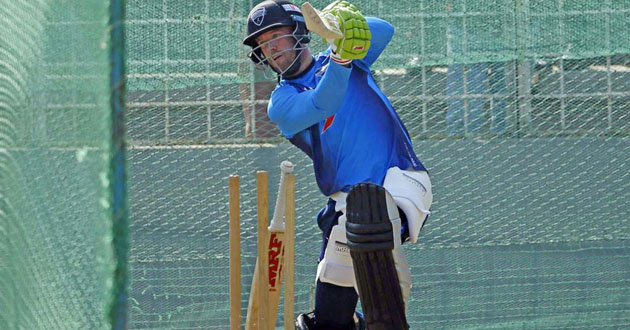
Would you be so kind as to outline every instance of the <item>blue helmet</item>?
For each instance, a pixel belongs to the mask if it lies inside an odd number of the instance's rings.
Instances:
[[[265,0],[253,8],[250,12],[247,18],[247,37],[243,40],[243,44],[252,47],[252,51],[248,55],[255,64],[267,64],[261,49],[255,40],[258,36],[267,31],[276,28],[286,26],[294,27],[293,36],[298,44],[305,44],[310,41],[310,37],[303,16],[299,7],[288,1],[282,0]]]

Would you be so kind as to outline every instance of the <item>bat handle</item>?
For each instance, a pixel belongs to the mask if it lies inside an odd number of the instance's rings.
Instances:
[[[281,231],[285,228],[282,219],[285,211],[284,208],[285,200],[286,182],[286,178],[287,174],[291,174],[293,172],[294,166],[290,161],[285,160],[280,164],[281,172],[280,181],[278,189],[278,194],[276,200],[276,204],[274,209],[274,213],[268,229],[272,232],[277,231]]]

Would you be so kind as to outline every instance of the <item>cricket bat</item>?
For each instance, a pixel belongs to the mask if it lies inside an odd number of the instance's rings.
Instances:
[[[312,6],[309,2],[305,2],[301,7],[302,13],[304,17],[306,25],[308,30],[324,38],[329,39],[339,39],[344,37],[343,33],[339,29],[336,23],[336,19],[332,16],[327,16],[323,15]]]
[[[268,228],[267,258],[268,262],[268,281],[267,285],[260,285],[258,273],[261,269],[260,258],[258,258],[255,266],[253,283],[251,288],[246,321],[246,330],[274,329],[276,321],[281,291],[281,277],[283,264],[284,248],[284,235],[285,227],[283,219],[285,211],[286,187],[286,175],[293,173],[293,163],[284,160],[281,164],[281,174],[276,203],[272,219]],[[267,290],[267,308],[268,314],[265,318],[268,324],[263,327],[258,325],[258,297],[261,293],[260,290]]]

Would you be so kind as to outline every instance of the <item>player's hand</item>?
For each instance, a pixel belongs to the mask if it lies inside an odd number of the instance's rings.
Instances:
[[[328,39],[334,54],[342,59],[347,60],[361,59],[365,57],[369,49],[370,45],[371,34],[367,22],[365,18],[355,6],[345,1],[338,0],[330,4],[322,10],[322,16],[331,21],[333,16],[336,20],[335,24],[344,35],[344,38],[332,40]]]

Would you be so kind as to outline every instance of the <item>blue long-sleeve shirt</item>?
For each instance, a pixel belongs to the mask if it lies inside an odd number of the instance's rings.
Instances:
[[[408,132],[388,100],[376,84],[370,72],[370,67],[386,47],[394,33],[393,25],[379,18],[366,17],[372,35],[371,46],[365,58],[353,61],[349,69],[330,60],[330,49],[313,57],[313,64],[298,77],[281,80],[272,94],[268,109],[268,115],[279,127],[282,134],[303,151],[313,160],[315,175],[320,191],[328,196],[337,191],[349,191],[353,185],[362,182],[382,184],[387,170],[394,166],[404,169],[426,170],[413,151]]]

